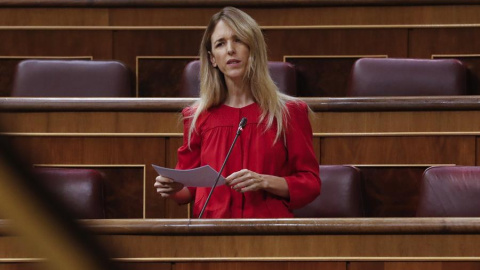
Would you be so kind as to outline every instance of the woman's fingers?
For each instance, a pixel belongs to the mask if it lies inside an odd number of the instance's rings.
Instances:
[[[157,184],[157,182],[160,183],[169,183],[174,182],[174,180],[170,178],[161,176],[157,176],[155,180],[156,182]]]
[[[228,186],[233,186],[244,181],[249,179],[253,177],[253,172],[249,170],[245,169],[233,173],[226,178],[227,182],[226,182]]]
[[[179,191],[183,188],[183,184],[176,182],[172,179],[165,177],[161,176],[157,176],[155,180],[154,186],[156,189],[157,193],[158,193],[163,197],[169,197],[170,195],[175,193]]]
[[[249,181],[251,180],[247,181],[246,180],[247,184],[248,185],[244,185],[246,186],[240,188],[240,192],[244,192],[260,190],[261,189],[261,185],[256,181]]]
[[[255,191],[262,189],[262,177],[258,174],[249,170],[245,169],[234,173],[227,177],[227,185],[231,186],[235,190],[239,192]]]

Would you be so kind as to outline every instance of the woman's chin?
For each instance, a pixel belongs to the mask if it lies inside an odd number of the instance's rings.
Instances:
[[[238,72],[234,71],[236,72],[228,72],[224,74],[225,78],[232,81],[243,81],[243,80],[245,73],[243,72]]]

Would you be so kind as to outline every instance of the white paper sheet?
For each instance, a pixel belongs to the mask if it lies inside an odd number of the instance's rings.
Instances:
[[[152,164],[153,168],[156,170],[159,175],[170,178],[176,181],[181,183],[185,186],[190,187],[212,187],[218,174],[218,172],[208,165],[203,166],[198,168],[186,170],[177,170],[169,168],[162,167]],[[219,186],[225,184],[225,178],[221,175],[216,186]]]

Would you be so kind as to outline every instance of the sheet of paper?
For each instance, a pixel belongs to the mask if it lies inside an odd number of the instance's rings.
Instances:
[[[153,168],[155,169],[158,174],[172,179],[183,184],[184,186],[191,187],[212,187],[218,174],[218,172],[208,165],[203,166],[198,168],[186,170],[177,170],[169,168],[162,167],[152,164]],[[221,175],[218,181],[217,186],[223,185],[225,182],[225,178]]]

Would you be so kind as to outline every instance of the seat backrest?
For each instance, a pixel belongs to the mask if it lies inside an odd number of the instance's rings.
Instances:
[[[356,167],[340,165],[320,165],[321,193],[315,200],[303,208],[294,210],[295,217],[301,217],[305,218],[310,217],[364,217],[364,210],[361,192],[361,177],[360,172]]]
[[[467,72],[465,66],[459,61],[455,59],[443,59],[439,60],[421,59],[369,58],[361,58],[355,62],[352,68],[349,83],[348,96],[356,97],[367,96],[415,96],[462,95],[466,94],[467,82]]]
[[[423,175],[420,192],[419,202],[416,215],[418,217],[480,217],[480,167],[474,166],[439,166],[426,169]]]
[[[278,87],[280,92],[293,96],[295,96],[297,92],[296,71],[293,65],[289,63],[283,62],[277,62],[269,61],[268,64],[270,75],[272,79]],[[184,69],[182,79],[179,96],[184,97],[198,97],[200,89],[200,60],[195,60],[188,63]]]
[[[34,173],[41,182],[57,201],[65,204],[66,208],[72,211],[72,216],[81,219],[92,219],[105,218],[105,210],[103,188],[104,176],[96,170],[91,169],[63,168],[35,168]]]
[[[19,97],[128,97],[132,96],[132,92],[131,75],[129,69],[123,64],[117,61],[99,61],[77,60],[25,60],[18,63],[13,81],[12,96]]]

